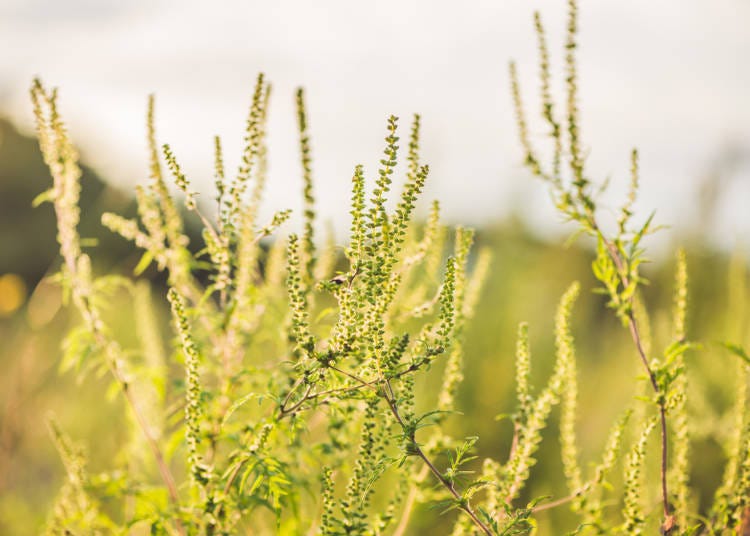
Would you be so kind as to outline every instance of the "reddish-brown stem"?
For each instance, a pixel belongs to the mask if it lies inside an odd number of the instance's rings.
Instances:
[[[357,377],[349,372],[332,365],[331,369],[357,382],[356,384],[344,387],[330,389],[313,393],[308,389],[301,399],[290,407],[287,407],[293,394],[302,382],[300,381],[295,383],[279,407],[278,420],[282,419],[293,414],[302,407],[304,403],[323,397],[332,397],[337,395],[343,393],[359,390],[363,388],[374,388],[382,379],[367,381]],[[387,380],[398,379],[418,369],[411,365],[410,367],[385,378]],[[324,399],[321,403],[326,403],[328,399]]]
[[[123,393],[133,413],[155,459],[160,473],[167,487],[170,499],[176,507],[179,503],[179,500],[175,483],[173,478],[162,453],[155,439],[148,430],[148,426],[137,404],[127,383],[126,384],[118,374],[114,374],[122,388]]]
[[[119,386],[154,457],[160,474],[166,486],[170,500],[177,510],[179,506],[179,498],[174,480],[158,443],[150,431],[148,424],[140,409],[127,381],[120,370],[118,362],[119,358],[116,343],[107,337],[100,323],[98,311],[85,293],[78,291],[74,281],[73,290],[76,298],[75,302],[92,332],[97,345],[105,351],[105,358],[111,374]],[[68,256],[64,258],[67,268],[73,279],[78,278],[77,259]],[[179,532],[184,535],[184,528],[178,519],[176,523]],[[61,217],[59,207],[55,205],[56,213],[59,221]]]
[[[354,386],[326,391],[309,395],[310,386],[302,399],[289,408],[284,408],[291,398],[291,394],[287,395],[280,408],[278,420],[291,414],[305,402],[322,395],[364,388],[370,389],[383,395],[391,412],[402,430],[406,433],[407,427],[399,412],[389,380],[403,375],[412,370],[411,368],[396,375],[392,378],[385,378],[381,376],[376,380],[370,381],[365,380],[350,372],[335,366],[329,366],[330,369],[356,382]],[[415,454],[422,460],[427,468],[448,491],[456,501],[457,507],[468,515],[477,527],[486,535],[492,536],[492,531],[477,515],[468,503],[455,488],[452,482],[445,478],[423,451],[417,442],[412,431],[407,437]],[[239,470],[238,466],[230,477],[229,482],[233,481]],[[405,522],[403,517],[399,527],[403,524],[405,529]],[[296,383],[292,389],[293,391],[298,387]],[[382,385],[382,390],[377,388],[378,384]]]
[[[457,507],[468,515],[477,527],[486,535],[492,536],[492,531],[476,514],[468,503],[458,492],[450,481],[445,478],[423,451],[416,440],[413,431],[407,437],[414,452],[425,464],[428,469],[435,477],[448,491],[456,501]],[[406,433],[407,427],[399,412],[389,379],[383,377],[375,381],[367,381],[352,373],[331,365],[331,369],[357,382],[358,387],[371,389],[378,393],[382,394],[388,405],[391,412],[402,430]],[[382,384],[382,390],[377,388],[377,384]],[[302,401],[307,400],[304,396]]]
[[[538,505],[533,507],[532,510],[535,513],[555,508],[566,504],[574,500],[579,497],[587,491],[590,486],[585,486],[581,489],[572,494],[550,502]]]
[[[662,504],[664,519],[662,527],[664,533],[669,535],[674,527],[674,521],[670,511],[667,479],[668,461],[668,435],[666,413],[666,401],[661,393],[656,376],[649,363],[642,343],[642,339],[636,318],[633,312],[632,305],[634,297],[628,299],[630,307],[627,314],[628,328],[642,363],[647,372],[652,389],[657,396],[657,403],[659,407],[661,438],[661,461],[660,472]],[[589,216],[595,230],[604,242],[613,261],[618,271],[623,287],[629,286],[629,280],[621,257],[614,244],[605,238],[593,219],[593,216]]]
[[[111,372],[115,380],[119,385],[141,431],[154,457],[160,474],[166,486],[170,500],[175,507],[179,508],[179,499],[175,483],[158,443],[151,433],[147,422],[141,411],[128,383],[120,372],[116,355],[107,355],[107,361]],[[93,322],[92,327],[96,341],[109,352],[113,352],[112,342],[108,341],[104,333]],[[178,530],[181,534],[185,533],[181,523],[178,519],[176,522]],[[87,301],[81,300],[83,306],[88,306]]]
[[[485,534],[489,536],[493,535],[492,531],[476,514],[468,503],[458,492],[455,488],[452,482],[446,479],[427,456],[416,441],[414,434],[410,433],[407,437],[415,454],[423,461],[430,471],[435,477],[448,491],[456,501],[457,507],[468,515],[477,527]],[[391,393],[386,392],[385,398],[394,417],[405,432],[407,428],[400,415],[394,399]]]

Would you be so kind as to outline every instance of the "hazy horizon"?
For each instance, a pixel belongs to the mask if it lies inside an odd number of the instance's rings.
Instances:
[[[349,180],[354,165],[361,162],[374,177],[388,114],[400,115],[402,137],[406,137],[412,112],[423,115],[423,160],[432,166],[426,197],[441,199],[448,219],[476,225],[520,210],[543,229],[558,224],[542,187],[528,180],[517,139],[507,80],[508,60],[518,61],[529,115],[537,112],[537,58],[531,13],[540,9],[548,32],[556,84],[562,82],[561,48],[566,2],[475,2],[456,9],[452,2],[381,2],[366,9],[342,0],[313,4],[298,2],[228,2],[205,10],[202,2],[118,2],[5,0],[0,7],[0,29],[7,54],[0,58],[0,108],[28,132],[32,122],[27,90],[34,75],[60,88],[61,109],[82,154],[95,169],[127,190],[146,177],[145,108],[148,93],[156,93],[159,140],[170,144],[190,179],[202,190],[211,191],[212,135],[223,136],[228,170],[236,166],[248,101],[257,72],[263,71],[274,86],[269,127],[270,169],[266,208],[298,207],[301,184],[293,106],[293,93],[298,84],[307,88],[315,174],[321,213],[338,221],[346,216]],[[656,3],[641,0],[627,3],[582,1],[580,5],[580,78],[583,136],[593,180],[612,178],[615,200],[626,184],[630,147],[639,147],[642,157],[641,214],[656,208],[659,221],[684,228],[692,223],[701,180],[724,159],[724,189],[715,233],[731,243],[750,231],[750,218],[741,203],[750,196],[750,107],[745,103],[750,80],[749,4],[733,0],[708,3],[672,0]],[[537,122],[531,132],[540,143],[544,132]]]

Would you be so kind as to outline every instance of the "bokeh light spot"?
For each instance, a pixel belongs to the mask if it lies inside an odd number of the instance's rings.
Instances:
[[[0,276],[0,317],[7,317],[13,314],[16,310],[22,306],[26,299],[27,292],[25,283],[21,277],[13,273],[9,273]]]

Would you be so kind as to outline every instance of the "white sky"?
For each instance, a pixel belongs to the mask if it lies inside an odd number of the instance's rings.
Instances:
[[[60,88],[62,111],[84,156],[104,175],[129,186],[146,178],[144,119],[147,94],[156,92],[159,139],[171,144],[188,177],[208,193],[212,178],[212,136],[223,136],[228,170],[236,166],[247,108],[256,74],[262,70],[274,85],[270,125],[270,175],[267,207],[298,208],[301,186],[293,105],[293,90],[300,84],[307,88],[317,190],[322,214],[345,222],[350,176],[355,164],[362,163],[374,178],[388,114],[399,114],[405,139],[413,111],[422,114],[424,160],[432,166],[427,196],[440,198],[450,221],[477,224],[500,218],[514,208],[545,228],[558,225],[541,185],[530,181],[522,168],[508,86],[507,65],[511,57],[518,61],[530,113],[536,103],[537,73],[532,14],[538,8],[549,31],[554,73],[562,74],[561,53],[565,15],[565,1],[493,0],[478,1],[416,0],[228,1],[0,0],[0,107],[27,128],[32,124],[27,90],[34,75]],[[683,225],[695,220],[695,197],[699,181],[728,144],[747,156],[750,152],[750,3],[742,0],[583,0],[580,4],[580,65],[583,135],[593,178],[612,177],[616,195],[626,186],[629,149],[636,144],[642,152],[642,212],[656,209],[659,222]],[[750,235],[750,157],[746,156],[727,181],[719,230],[729,242]],[[541,143],[541,127],[533,129]]]

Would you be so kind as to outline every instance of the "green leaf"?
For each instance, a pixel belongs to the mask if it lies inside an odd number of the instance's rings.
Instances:
[[[742,347],[736,344],[727,341],[723,341],[719,343],[729,351],[736,356],[740,358],[744,361],[750,366],[750,357]]]
[[[321,310],[312,322],[316,324],[319,323],[328,316],[332,316],[336,313],[336,309],[332,307],[328,307]]]
[[[72,330],[63,343],[63,355],[59,367],[59,372],[64,373],[72,369],[79,371],[81,366],[85,360],[93,354],[96,349],[96,342],[93,334],[85,325]]]
[[[32,201],[31,205],[34,209],[46,202],[52,202],[54,199],[54,188],[49,188],[51,189],[46,190],[35,197]]]
[[[157,516],[167,508],[168,502],[168,498],[167,489],[160,487],[151,487],[147,488],[141,488],[136,495],[135,508],[135,518],[148,519],[153,516]]]
[[[108,296],[113,296],[118,290],[122,289],[128,291],[133,291],[133,285],[131,280],[125,277],[118,275],[106,275],[96,279],[93,285],[94,290],[101,294]]]
[[[569,249],[580,237],[586,233],[586,229],[579,227],[572,232],[570,236],[566,239],[563,246],[565,249]]]
[[[259,397],[262,396],[258,393],[251,392],[237,400],[230,406],[225,415],[222,421],[221,427],[223,428],[226,424],[235,411],[237,410],[246,403],[255,397]]]
[[[141,275],[148,267],[154,259],[154,254],[150,251],[145,251],[133,271],[134,275],[137,276]]]
[[[255,461],[247,466],[245,469],[240,479],[239,486],[239,490],[241,494],[244,493],[244,489],[247,481],[249,477],[253,472],[258,463],[259,462]],[[262,478],[261,474],[258,478]]]
[[[674,360],[674,359],[683,354],[688,350],[692,348],[692,344],[687,342],[675,341],[666,348],[664,352],[664,359],[667,364],[671,364]]]
[[[255,493],[262,483],[265,478],[265,475],[261,474],[256,477],[256,478],[251,487],[246,494],[251,496]],[[243,484],[246,480],[246,477],[243,476]],[[249,469],[246,473],[247,474],[251,473]],[[240,489],[242,490],[243,485]]]

